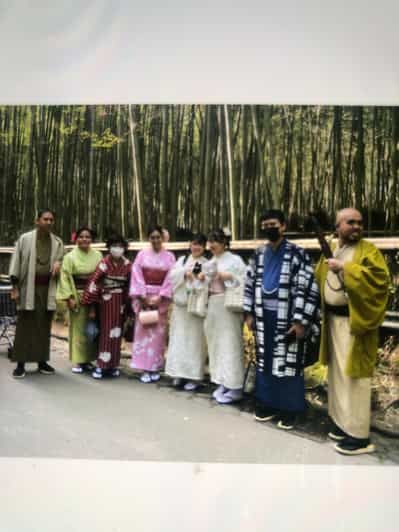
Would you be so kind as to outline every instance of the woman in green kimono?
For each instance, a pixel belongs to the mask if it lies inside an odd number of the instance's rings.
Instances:
[[[73,364],[72,373],[82,373],[93,369],[91,363],[96,357],[96,347],[95,343],[89,341],[85,333],[85,329],[88,318],[88,307],[81,305],[81,296],[86,286],[88,280],[95,270],[97,265],[102,258],[102,254],[98,251],[91,248],[91,244],[93,240],[93,231],[86,227],[82,227],[77,231],[75,236],[76,246],[71,252],[66,255],[63,261],[60,278],[57,291],[57,299],[66,302],[69,310],[69,349],[70,359]]]

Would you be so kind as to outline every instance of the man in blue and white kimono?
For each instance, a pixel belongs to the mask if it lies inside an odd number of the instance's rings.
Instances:
[[[277,417],[279,428],[289,430],[294,428],[298,415],[305,410],[304,383],[303,371],[306,353],[311,344],[316,347],[319,334],[319,322],[320,300],[318,285],[315,280],[311,261],[305,250],[286,240],[284,233],[287,228],[283,211],[271,209],[261,217],[261,229],[268,242],[256,250],[250,261],[247,269],[244,302],[244,308],[247,325],[255,331],[257,360],[255,395],[256,399],[255,419],[259,421],[268,421]]]

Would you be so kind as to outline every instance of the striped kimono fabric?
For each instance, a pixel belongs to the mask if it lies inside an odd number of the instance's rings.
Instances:
[[[128,298],[128,286],[131,267],[131,263],[124,256],[116,263],[109,254],[99,264],[85,291],[83,298],[83,304],[99,304],[100,334],[97,361],[97,366],[104,370],[110,370],[118,366],[120,362],[120,356],[122,335],[122,331],[127,308]]]

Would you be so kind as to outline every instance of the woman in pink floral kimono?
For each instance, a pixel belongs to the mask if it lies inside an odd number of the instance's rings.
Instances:
[[[134,369],[142,370],[141,382],[146,383],[158,381],[160,377],[159,371],[164,367],[164,353],[166,345],[167,315],[168,308],[172,298],[172,286],[170,278],[170,272],[175,263],[175,258],[173,254],[163,248],[163,229],[159,226],[152,226],[148,232],[148,236],[151,244],[151,248],[140,251],[136,257],[132,269],[129,294],[133,301],[133,309],[136,315],[132,358],[130,366]],[[140,311],[158,309],[158,321],[150,325],[143,325],[140,320]]]

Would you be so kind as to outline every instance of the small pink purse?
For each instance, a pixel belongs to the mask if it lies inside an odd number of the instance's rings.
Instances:
[[[159,314],[158,310],[143,310],[139,312],[138,316],[140,323],[144,326],[149,326],[157,324],[159,320]]]

